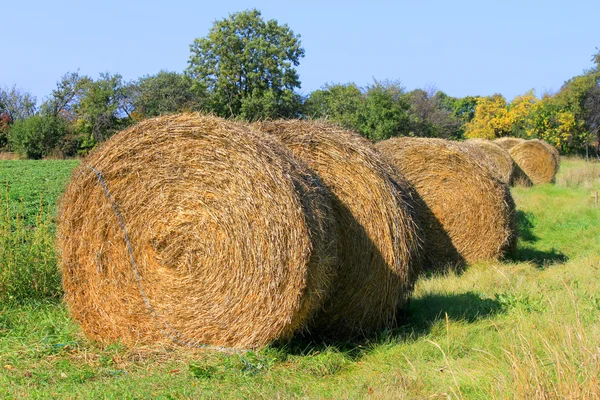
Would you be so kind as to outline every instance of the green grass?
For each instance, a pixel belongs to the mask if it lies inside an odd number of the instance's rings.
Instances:
[[[600,398],[600,352],[597,345],[600,329],[600,210],[594,206],[592,194],[600,185],[599,164],[585,164],[582,160],[565,159],[556,185],[512,189],[518,207],[521,236],[517,252],[511,261],[473,264],[461,274],[452,273],[420,279],[401,327],[364,343],[312,343],[296,341],[284,346],[276,346],[254,353],[224,354],[170,347],[126,348],[117,344],[103,347],[86,340],[61,303],[32,289],[17,302],[0,303],[0,398],[272,398],[470,398]],[[20,230],[41,231],[41,236],[50,235],[53,227],[39,228],[36,221],[52,221],[56,199],[75,163],[61,162],[0,161],[0,181],[9,178],[10,210],[25,209],[23,228],[16,228],[12,221],[11,235],[18,235]],[[55,269],[50,252],[44,256]],[[6,269],[5,261],[0,257],[0,268]]]

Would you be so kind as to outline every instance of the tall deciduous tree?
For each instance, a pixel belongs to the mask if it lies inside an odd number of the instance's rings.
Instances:
[[[35,114],[36,110],[36,99],[32,94],[14,86],[11,88],[5,87],[0,89],[0,104],[3,108],[0,111],[6,113],[12,121],[21,120],[25,119]]]
[[[74,108],[77,118],[75,128],[78,133],[84,136],[83,150],[93,147],[96,143],[104,141],[121,128],[125,126],[132,120],[130,116],[130,103],[126,101],[126,92],[121,75],[108,73],[100,73],[100,79],[95,81],[87,80],[82,86],[81,96]]]
[[[215,22],[207,37],[195,39],[190,47],[191,53],[187,72],[195,81],[195,88],[201,92],[207,91],[210,95],[210,106],[215,113],[224,117],[237,116],[250,120],[272,117],[293,117],[299,113],[301,100],[294,90],[300,87],[300,82],[296,69],[304,53],[299,37],[286,25],[280,25],[274,20],[263,21],[260,11],[254,9],[232,14],[228,18]]]
[[[56,87],[51,94],[42,105],[41,112],[42,114],[51,116],[56,118],[61,117],[70,120],[74,118],[74,110],[77,106],[84,92],[84,87],[92,81],[89,77],[80,75],[78,71],[74,72],[69,72],[62,76]]]
[[[407,94],[407,99],[410,104],[409,113],[409,122],[411,134],[415,136],[424,137],[452,138],[456,139],[461,137],[462,133],[460,129],[461,121],[454,113],[452,109],[447,95],[433,88],[428,90],[417,89]]]

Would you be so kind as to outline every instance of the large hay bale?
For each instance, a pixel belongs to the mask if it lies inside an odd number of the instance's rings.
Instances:
[[[105,342],[119,340],[126,343],[163,341],[171,338],[188,345],[208,344],[236,348],[260,347],[276,339],[285,339],[304,327],[308,318],[321,306],[333,278],[335,258],[335,230],[332,222],[330,196],[317,177],[277,142],[252,133],[247,126],[197,114],[184,114],[147,120],[114,136],[85,160],[75,173],[62,200],[58,228],[65,299],[71,314],[91,338]],[[132,250],[130,255],[119,219],[96,174],[89,166],[99,171],[122,216]]]
[[[419,213],[424,232],[426,267],[434,270],[449,264],[459,264],[500,258],[505,252],[514,248],[516,239],[515,212],[514,203],[507,187],[491,175],[487,169],[473,159],[470,151],[464,145],[440,139],[394,138],[379,143],[375,146],[392,161],[414,187],[421,199]]]
[[[338,225],[338,275],[330,296],[321,313],[317,315],[313,324],[313,331],[344,337],[372,332],[382,328],[389,328],[394,325],[397,308],[403,305],[411,292],[419,264],[418,253],[419,241],[417,227],[413,219],[409,195],[405,182],[390,165],[384,162],[368,141],[356,134],[322,121],[276,121],[258,123],[254,125],[258,130],[276,136],[299,158],[304,161],[318,174],[334,195],[333,207]]]
[[[509,184],[513,176],[515,165],[508,151],[498,144],[488,140],[478,139],[470,139],[464,143],[475,152],[474,157],[483,165],[490,169],[493,175],[505,184]]]
[[[512,147],[509,151],[514,161],[532,183],[535,184],[549,183],[554,182],[555,176],[558,170],[559,160],[548,144],[536,139],[532,139],[521,143]]]
[[[495,139],[493,142],[499,145],[508,151],[511,148],[516,145],[525,141],[525,139],[518,138],[512,137],[500,137],[502,138]]]

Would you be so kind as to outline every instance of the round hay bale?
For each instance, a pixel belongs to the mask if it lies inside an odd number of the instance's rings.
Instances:
[[[420,261],[418,257],[419,235],[412,213],[410,194],[405,182],[390,165],[382,160],[380,155],[368,141],[356,134],[322,121],[295,121],[260,122],[254,125],[258,130],[277,137],[299,158],[307,163],[320,177],[333,194],[333,207],[338,225],[338,274],[330,296],[322,310],[315,318],[312,331],[327,335],[334,334],[337,338],[365,334],[395,325],[396,310],[406,302],[413,287]]]
[[[495,139],[493,142],[499,145],[508,151],[511,148],[516,145],[525,141],[525,139],[518,138],[512,137],[500,137],[502,138]]]
[[[421,200],[419,214],[423,228],[424,242],[424,253],[427,268],[435,269],[452,264],[472,263],[477,261],[498,259],[507,251],[514,249],[516,241],[515,206],[507,186],[492,176],[488,170],[473,159],[470,151],[463,145],[440,139],[404,138],[393,138],[379,143],[375,146],[392,161],[414,187]]]
[[[65,299],[71,314],[89,337],[104,342],[147,343],[171,340],[193,346],[207,344],[232,348],[257,348],[277,339],[285,339],[304,327],[310,316],[321,306],[333,278],[335,258],[335,229],[332,222],[330,196],[317,177],[277,142],[252,133],[248,126],[197,114],[181,114],[147,120],[114,136],[86,159],[75,173],[61,202],[58,232]],[[95,173],[89,166],[100,172],[107,189],[117,205],[129,239],[128,243],[113,205]]]
[[[556,171],[557,173],[560,165],[560,155],[558,149],[549,143],[543,140],[539,139],[539,141],[549,149],[552,153],[556,163]]]
[[[549,183],[554,182],[558,167],[558,160],[548,144],[544,143],[537,139],[532,139],[521,143],[511,148],[509,151],[514,161],[532,183],[537,184]]]
[[[514,171],[514,163],[510,155],[506,149],[496,143],[488,140],[478,139],[470,139],[464,143],[475,152],[474,157],[483,165],[490,169],[493,175],[505,184],[510,184]]]

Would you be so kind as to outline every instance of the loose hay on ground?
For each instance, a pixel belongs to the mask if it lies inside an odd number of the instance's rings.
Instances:
[[[468,150],[463,145],[439,139],[394,138],[379,143],[375,146],[395,164],[417,191],[421,200],[419,212],[424,232],[424,243],[427,268],[437,269],[448,264],[468,263],[501,258],[505,252],[513,249],[516,243],[515,206],[507,186],[503,184],[491,175],[489,171],[474,160]]]
[[[393,327],[398,306],[403,305],[411,292],[418,265],[418,231],[412,216],[411,199],[404,179],[400,177],[392,166],[384,162],[369,142],[358,135],[325,122],[309,121],[277,121],[258,123],[254,125],[260,131],[276,136],[299,158],[307,163],[333,192],[333,206],[338,224],[338,275],[330,297],[322,311],[316,318],[313,325],[315,331],[342,337],[371,332],[378,329]]]
[[[558,170],[559,164],[559,159],[548,144],[537,139],[533,139],[518,144],[511,148],[509,151],[514,161],[532,183],[535,184],[549,183],[554,182],[555,176]]]
[[[305,324],[315,310],[320,308],[333,278],[335,258],[335,230],[332,223],[330,195],[312,172],[275,141],[252,133],[246,126],[198,114],[184,114],[147,120],[113,137],[82,162],[82,166],[75,172],[61,203],[58,230],[65,299],[71,314],[90,338],[105,342],[119,341],[130,344],[171,340],[167,335],[192,345],[204,343],[235,348],[251,348],[263,346],[274,340],[288,338]],[[96,175],[88,166],[99,170],[122,214],[140,276],[137,281],[119,220]],[[157,314],[153,319],[149,307]]]

